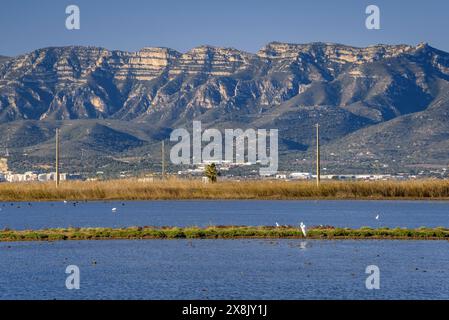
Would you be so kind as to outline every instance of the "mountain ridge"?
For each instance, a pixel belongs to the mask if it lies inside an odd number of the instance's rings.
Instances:
[[[358,131],[364,139],[357,141],[357,151],[373,149],[377,129],[382,131],[385,123],[392,123],[407,132],[406,123],[392,120],[422,113],[446,119],[449,102],[449,54],[423,43],[416,45],[378,45],[359,47],[328,43],[291,44],[271,41],[254,54],[231,48],[200,46],[183,53],[169,48],[157,47],[145,47],[135,52],[120,51],[90,46],[49,47],[35,50],[27,54],[0,60],[0,131],[6,132],[17,121],[35,121],[36,127],[48,128],[47,124],[39,124],[40,121],[60,121],[93,120],[107,126],[103,121],[130,122],[138,126],[152,127],[149,134],[139,133],[143,140],[115,133],[115,126],[98,131],[111,136],[126,137],[122,147],[92,146],[92,150],[108,150],[119,153],[140,150],[167,136],[167,132],[176,127],[189,127],[194,119],[203,121],[205,125],[221,128],[228,126],[280,128],[281,150],[287,154],[306,153],[313,149],[313,136],[310,129],[316,121],[322,123],[325,158],[328,147],[332,154],[356,140]],[[392,145],[397,144],[401,137],[389,135],[384,157],[381,150],[375,152],[382,155],[377,160],[392,165]],[[444,122],[436,121],[434,131],[447,130]],[[432,145],[432,141],[416,135],[419,147],[424,140],[426,146]],[[339,166],[352,160],[341,155]],[[427,126],[412,116],[414,126]],[[430,161],[444,162],[445,157],[440,155]],[[415,157],[408,162],[418,161],[425,157]],[[417,155],[420,150],[410,150],[411,154]],[[15,141],[21,151],[20,141]]]

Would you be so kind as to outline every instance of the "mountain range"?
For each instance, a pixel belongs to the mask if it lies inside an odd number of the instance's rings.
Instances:
[[[16,57],[0,57],[0,149],[9,156],[11,166],[17,170],[46,168],[51,166],[54,150],[54,128],[61,127],[63,159],[66,168],[71,171],[128,170],[143,170],[160,162],[160,140],[167,139],[172,129],[192,126],[192,120],[201,120],[204,128],[254,128],[279,129],[281,170],[311,171],[313,167],[314,123],[320,123],[323,149],[323,162],[328,172],[406,172],[447,167],[449,156],[449,54],[423,43],[416,45],[377,45],[363,48],[327,43],[293,44],[274,42],[268,44],[256,53],[243,52],[236,49],[202,46],[183,53],[167,48],[147,47],[135,53],[101,48],[77,46],[44,48]]]

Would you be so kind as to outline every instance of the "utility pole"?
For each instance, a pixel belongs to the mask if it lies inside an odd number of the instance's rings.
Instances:
[[[161,147],[161,157],[162,167],[161,174],[163,180],[165,177],[165,142],[166,141],[162,140]]]
[[[318,187],[320,184],[320,152],[319,133],[319,125],[318,123],[314,126],[316,126],[316,181]]]
[[[7,135],[6,146],[5,144],[6,148],[6,153],[5,155],[7,159],[9,156],[9,151],[8,147],[10,139],[10,128],[8,128]]]
[[[55,156],[56,160],[56,180],[55,178],[56,183],[56,187],[59,187],[60,180],[59,167],[59,130],[57,127],[56,132],[56,152]]]

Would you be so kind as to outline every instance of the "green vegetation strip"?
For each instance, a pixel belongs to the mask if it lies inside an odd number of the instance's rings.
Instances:
[[[449,229],[441,227],[433,228],[422,227],[417,229],[389,228],[383,228],[375,229],[364,227],[357,229],[326,227],[313,227],[307,231],[307,237],[304,237],[300,229],[296,227],[288,226],[283,227],[261,226],[254,227],[250,226],[211,226],[206,228],[194,227],[179,228],[175,227],[133,227],[117,229],[111,228],[66,228],[35,230],[13,230],[5,229],[0,231],[0,241],[47,241],[70,240],[102,240],[125,239],[236,239],[245,238],[268,239],[301,239],[305,238],[310,239],[397,239],[440,240],[449,239]]]

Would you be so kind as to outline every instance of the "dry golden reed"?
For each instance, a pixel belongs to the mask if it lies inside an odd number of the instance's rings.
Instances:
[[[248,181],[221,181],[217,183],[205,184],[198,180],[185,180],[172,178],[164,181],[156,180],[152,182],[141,182],[136,179],[101,181],[71,181],[63,182],[57,189],[53,183],[0,183],[0,201],[41,201],[64,200],[148,200],[187,199],[263,199],[276,200],[299,199],[449,199],[449,180],[382,181],[356,181],[352,182],[330,181],[323,181],[318,188],[313,181],[274,181],[270,180]]]

